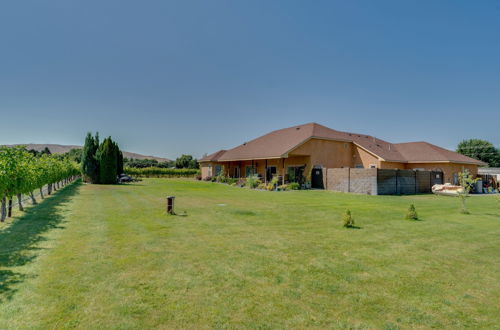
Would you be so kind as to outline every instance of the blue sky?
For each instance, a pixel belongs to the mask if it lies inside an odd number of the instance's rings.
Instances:
[[[204,153],[232,147],[272,130],[314,121],[335,129],[370,134],[392,142],[426,141],[453,149],[462,138],[484,138],[500,146],[500,1],[152,1],[105,1],[39,0],[33,1],[4,1],[0,3],[0,144],[32,143],[82,144],[86,131],[99,131],[102,136],[112,135],[124,150],[173,158],[185,152],[199,157]]]

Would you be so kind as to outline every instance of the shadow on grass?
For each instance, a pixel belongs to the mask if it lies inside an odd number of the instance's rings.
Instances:
[[[362,227],[353,225],[353,226],[345,227],[343,228],[350,229],[362,229]]]
[[[44,239],[43,234],[52,229],[59,228],[65,228],[60,226],[64,218],[64,213],[59,207],[70,201],[72,196],[76,194],[81,184],[80,182],[76,182],[59,190],[39,204],[27,209],[24,213],[13,221],[11,225],[0,232],[0,303],[5,300],[11,298],[15,292],[13,286],[23,281],[26,277],[26,275],[7,269],[9,267],[13,267],[22,266],[34,260],[37,255],[34,251],[39,250],[35,245]]]

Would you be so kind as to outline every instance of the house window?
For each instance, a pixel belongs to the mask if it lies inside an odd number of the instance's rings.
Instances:
[[[304,179],[304,175],[303,175],[305,168],[305,166],[289,166],[287,169],[288,182],[292,182],[303,183]]]
[[[364,168],[363,164],[355,164],[355,168]]]
[[[220,165],[216,165],[215,168],[215,176],[219,176],[220,175],[222,170],[222,166]]]
[[[254,166],[251,165],[247,165],[245,168],[245,176],[247,177],[251,176],[255,174],[255,171]]]
[[[371,164],[370,163],[369,168],[373,169],[377,168],[377,165],[375,164]]]
[[[276,175],[277,171],[277,170],[276,166],[268,166],[266,170],[266,180],[268,181],[272,180],[272,178]]]

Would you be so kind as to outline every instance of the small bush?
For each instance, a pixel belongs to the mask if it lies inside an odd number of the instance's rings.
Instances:
[[[418,220],[418,216],[414,205],[412,204],[411,204],[406,215],[406,219],[409,220]]]
[[[201,181],[202,179],[202,178],[201,174],[197,174],[195,177],[196,180]]]
[[[216,182],[221,183],[226,183],[228,178],[222,174],[218,175],[216,178]]]
[[[246,180],[246,184],[245,182],[246,187],[253,189],[257,188],[261,183],[261,181],[258,177],[257,175],[252,175],[254,176],[249,176]]]
[[[236,184],[238,181],[238,179],[234,178],[227,178],[226,183],[230,185],[236,185]]]
[[[352,216],[351,212],[348,208],[345,213],[343,217],[343,226],[349,228],[354,227],[355,222],[353,217]]]
[[[269,184],[268,189],[268,190],[272,190],[276,189],[276,188],[278,185],[279,181],[279,177],[276,175],[275,174]]]
[[[276,188],[280,191],[284,191],[289,190],[289,185],[285,184],[284,185],[280,185]]]
[[[212,177],[210,176],[205,177],[203,180],[206,181],[212,181]]]
[[[257,189],[264,190],[268,189],[267,188],[267,185],[264,183],[260,183],[257,187]]]
[[[288,185],[291,190],[299,190],[300,188],[300,184],[296,182],[293,182]]]

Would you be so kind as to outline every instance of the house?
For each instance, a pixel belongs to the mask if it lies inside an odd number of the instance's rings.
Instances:
[[[313,187],[323,187],[322,172],[318,169],[339,168],[416,169],[443,172],[445,182],[457,183],[458,172],[468,169],[473,176],[477,175],[478,166],[487,165],[482,162],[426,142],[392,143],[367,135],[334,130],[316,123],[310,123],[273,131],[229,150],[220,150],[199,160],[203,179],[223,174],[234,178],[247,177],[254,174],[259,175],[265,181],[269,181],[275,175],[279,176],[281,182],[311,182]]]

